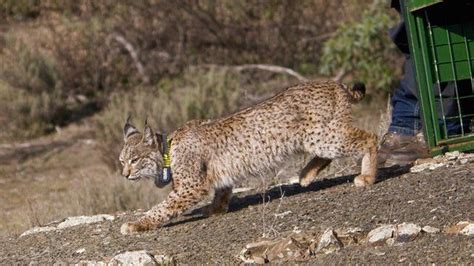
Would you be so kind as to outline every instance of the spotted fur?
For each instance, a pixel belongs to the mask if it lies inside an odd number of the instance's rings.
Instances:
[[[137,221],[122,225],[121,232],[125,234],[157,228],[201,201],[214,190],[215,194],[213,203],[207,208],[206,213],[211,214],[225,212],[232,193],[232,187],[235,181],[250,176],[261,175],[280,166],[290,154],[308,153],[313,159],[302,169],[300,176],[300,185],[307,186],[312,182],[317,174],[335,158],[351,156],[363,156],[361,173],[354,180],[356,186],[366,186],[374,183],[376,172],[376,136],[352,126],[351,109],[350,103],[359,101],[365,93],[365,87],[359,85],[349,88],[342,84],[331,81],[326,82],[309,82],[291,87],[261,103],[220,119],[203,121],[193,120],[172,134],[172,144],[170,152],[173,175],[173,189],[166,200],[155,206]],[[120,156],[125,176],[130,179],[137,179],[141,177],[153,177],[159,174],[162,166],[161,143],[160,135],[155,135],[147,124],[143,134],[127,122],[124,128],[125,144]]]

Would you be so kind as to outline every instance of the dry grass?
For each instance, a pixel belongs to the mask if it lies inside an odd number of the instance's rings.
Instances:
[[[169,188],[157,189],[151,181],[144,180],[136,183],[128,181],[114,172],[109,171],[107,167],[101,163],[98,155],[91,152],[97,148],[95,143],[89,139],[76,141],[71,145],[52,149],[54,142],[44,144],[51,147],[43,153],[34,155],[24,161],[10,161],[0,165],[2,186],[0,187],[2,211],[0,215],[0,233],[6,233],[13,234],[18,233],[30,227],[44,225],[51,221],[75,215],[88,215],[138,209],[146,209],[159,202],[166,196]],[[68,134],[68,131],[61,134]]]
[[[141,128],[146,117],[155,130],[170,132],[191,119],[214,118],[223,116],[261,100],[262,95],[273,94],[277,90],[282,88],[290,82],[284,77],[277,77],[268,82],[250,82],[245,74],[241,75],[227,68],[217,66],[202,68],[193,67],[186,70],[182,76],[176,79],[164,80],[154,87],[141,87],[113,95],[110,102],[102,113],[97,117],[97,136],[100,141],[100,151],[105,162],[113,171],[121,168],[117,160],[121,147],[118,143],[123,143],[122,129],[126,117],[130,114],[135,125]]]
[[[122,144],[122,126],[127,112],[133,112],[137,125],[141,124],[146,116],[159,130],[171,130],[189,119],[221,116],[252,103],[273,90],[284,87],[289,81],[283,78],[277,77],[266,83],[250,83],[246,74],[239,76],[226,69],[208,68],[205,69],[190,69],[180,79],[164,81],[155,87],[142,87],[132,91],[115,94],[106,109],[84,125],[68,127],[51,136],[41,139],[41,145],[45,145],[41,152],[27,151],[26,159],[18,161],[10,158],[0,164],[1,181],[6,185],[0,187],[0,202],[7,210],[0,214],[0,231],[18,233],[31,226],[43,225],[49,221],[73,215],[85,215],[139,209],[146,209],[157,203],[167,195],[166,190],[157,190],[152,183],[146,181],[134,183],[127,181],[118,174],[117,158]],[[67,141],[66,145],[56,147],[56,141]]]
[[[335,37],[333,33],[342,23],[359,21],[363,10],[369,6],[372,0],[338,1],[324,0],[276,1],[247,3],[209,0],[184,2],[163,0],[138,2],[128,1],[82,1],[64,2],[51,0],[43,1],[23,1],[3,0],[0,5],[0,23],[6,22],[0,36],[0,80],[16,91],[9,98],[28,99],[12,101],[10,105],[18,105],[2,111],[8,111],[7,116],[16,116],[17,120],[10,121],[5,133],[11,137],[20,138],[30,138],[52,132],[56,128],[75,122],[103,110],[113,95],[125,93],[138,87],[151,88],[187,73],[189,65],[200,66],[210,64],[232,65],[251,64],[273,64],[292,68],[306,75],[313,75],[319,71],[321,54],[325,41]],[[336,43],[348,44],[357,43],[351,40],[340,42]],[[382,6],[376,10],[387,11]],[[380,59],[385,63],[394,61]],[[206,108],[196,107],[206,112]],[[388,58],[384,54],[380,58]]]
[[[233,65],[255,63],[269,63],[290,67],[308,76],[318,72],[321,48],[343,20],[356,21],[370,0],[342,1],[316,0],[295,2],[290,0],[244,5],[238,2],[197,1],[189,5],[174,1],[129,2],[113,3],[109,1],[73,1],[67,4],[54,1],[26,1],[0,0],[0,22],[6,21],[8,27],[0,35],[0,122],[3,126],[0,135],[0,142],[29,138],[52,132],[56,133],[42,138],[45,148],[39,152],[31,150],[23,160],[3,157],[0,149],[0,186],[0,232],[17,232],[29,227],[73,215],[108,213],[139,208],[147,208],[161,200],[166,191],[157,191],[151,182],[131,183],[118,176],[118,153],[121,147],[123,122],[129,112],[133,114],[134,121],[139,128],[146,117],[157,130],[169,132],[190,119],[219,117],[260,101],[295,81],[274,73],[246,71],[239,73],[212,64]],[[373,112],[382,108],[375,99],[355,108],[358,123],[362,128],[371,129],[381,113]],[[293,174],[304,165],[305,158],[298,158],[290,164],[291,175],[286,171],[279,172],[269,183],[274,184]],[[353,164],[342,161],[327,171],[333,174],[345,174]],[[71,123],[80,121],[92,127],[92,132],[81,132],[83,126],[71,127]],[[57,139],[72,142],[64,147],[53,145]],[[93,144],[77,141],[84,138],[91,139]]]
[[[19,233],[30,226],[43,225],[51,221],[73,215],[85,215],[139,209],[146,209],[159,202],[167,194],[167,190],[157,190],[150,181],[132,183],[119,176],[116,170],[101,159],[105,158],[97,151],[105,151],[104,146],[110,146],[112,151],[119,151],[122,142],[121,127],[128,108],[135,111],[138,118],[148,115],[155,125],[171,125],[170,118],[176,124],[194,116],[217,116],[223,114],[240,105],[239,100],[248,99],[244,95],[256,88],[247,84],[247,89],[233,87],[243,83],[234,77],[227,77],[233,81],[225,82],[214,80],[216,75],[227,75],[215,69],[210,72],[190,72],[187,82],[179,82],[180,86],[162,85],[156,92],[145,88],[119,96],[111,101],[112,105],[101,116],[94,118],[95,122],[80,126],[67,128],[53,136],[46,138],[45,145],[49,145],[43,153],[33,154],[24,161],[11,161],[0,164],[1,183],[0,192],[0,205],[4,207],[0,213],[0,232]],[[368,100],[354,107],[355,125],[368,130],[377,130],[374,124],[382,125],[388,123],[384,100],[379,99]],[[285,182],[287,178],[294,177],[308,159],[302,156],[289,162],[285,170],[274,173],[260,180],[246,180],[241,184],[245,186],[262,186],[263,191],[269,186],[278,183]],[[321,173],[320,177],[329,177],[357,173],[359,167],[355,159],[335,160],[325,172]],[[264,221],[262,234],[269,235],[278,232],[273,215],[281,210],[261,209]],[[276,88],[275,83],[281,85],[281,80],[274,80],[265,85],[260,84],[259,91],[263,94],[267,94],[271,87]],[[206,99],[198,97],[203,93],[214,93],[215,102],[201,102]],[[53,145],[56,140],[69,140],[73,144],[60,147]],[[238,91],[228,90],[236,95],[231,98],[226,94],[219,94],[219,89],[230,88]],[[117,155],[112,152],[106,156],[114,166],[117,159]],[[189,97],[187,103],[178,105],[179,101],[172,99],[180,99],[184,96]],[[205,106],[215,108],[208,113],[200,112]],[[103,138],[92,139],[99,131]],[[97,121],[101,121],[103,128],[97,129]],[[161,98],[162,90],[166,92],[167,98]],[[191,92],[192,83],[198,90]],[[202,106],[196,109],[189,108],[189,106]],[[231,106],[228,111],[221,106]],[[157,93],[158,98],[153,98],[153,93]],[[81,132],[84,128],[89,128],[87,132]],[[224,99],[233,99],[228,103]],[[166,113],[159,112],[167,109]],[[199,80],[192,80],[197,76]],[[260,97],[250,96],[252,99]],[[248,100],[243,101],[250,104]]]

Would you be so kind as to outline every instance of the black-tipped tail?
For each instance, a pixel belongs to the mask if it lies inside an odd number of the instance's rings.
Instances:
[[[366,93],[366,88],[364,83],[358,82],[354,84],[352,88],[347,88],[347,91],[351,98],[352,102],[356,103],[357,102],[361,101],[364,97]]]

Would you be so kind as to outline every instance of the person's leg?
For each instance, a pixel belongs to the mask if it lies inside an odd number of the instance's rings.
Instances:
[[[409,56],[408,55],[404,65],[404,75],[398,88],[394,92],[392,99],[392,120],[388,131],[406,136],[414,136],[421,131],[420,109],[418,100],[417,98],[416,83],[414,76],[412,64]]]
[[[423,139],[421,131],[422,127],[419,102],[417,95],[417,89],[412,64],[409,56],[407,56],[404,66],[404,75],[398,88],[394,92],[392,99],[392,117],[388,131],[383,138],[379,151],[378,163],[387,166],[396,165],[405,165],[412,162],[417,159],[428,156],[426,144]]]

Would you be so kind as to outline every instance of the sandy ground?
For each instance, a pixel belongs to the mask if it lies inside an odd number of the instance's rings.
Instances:
[[[379,182],[367,189],[356,189],[351,182],[354,176],[346,176],[317,181],[308,188],[302,188],[298,185],[285,185],[271,189],[264,195],[254,191],[234,195],[229,214],[204,219],[198,210],[174,220],[168,225],[158,230],[131,236],[122,236],[119,232],[120,224],[135,219],[136,213],[117,214],[116,220],[89,225],[83,225],[57,231],[24,236],[3,236],[0,240],[0,265],[16,263],[25,264],[33,261],[41,264],[61,261],[75,263],[82,260],[104,261],[123,251],[144,249],[154,254],[172,255],[178,263],[193,264],[231,264],[241,263],[237,255],[247,243],[258,241],[264,233],[276,237],[283,237],[295,230],[323,232],[326,228],[360,227],[366,232],[382,224],[392,224],[411,222],[422,226],[429,225],[442,229],[461,221],[474,220],[474,163],[420,173],[407,173],[407,168],[387,169],[379,172]],[[311,264],[356,264],[435,263],[440,264],[453,263],[474,264],[474,238],[456,234],[439,233],[435,234],[421,234],[413,241],[397,246],[372,247],[367,245],[349,246],[331,254],[314,256],[304,261]],[[276,219],[274,214],[288,212],[292,213]],[[86,249],[82,254],[74,253],[81,248]]]

